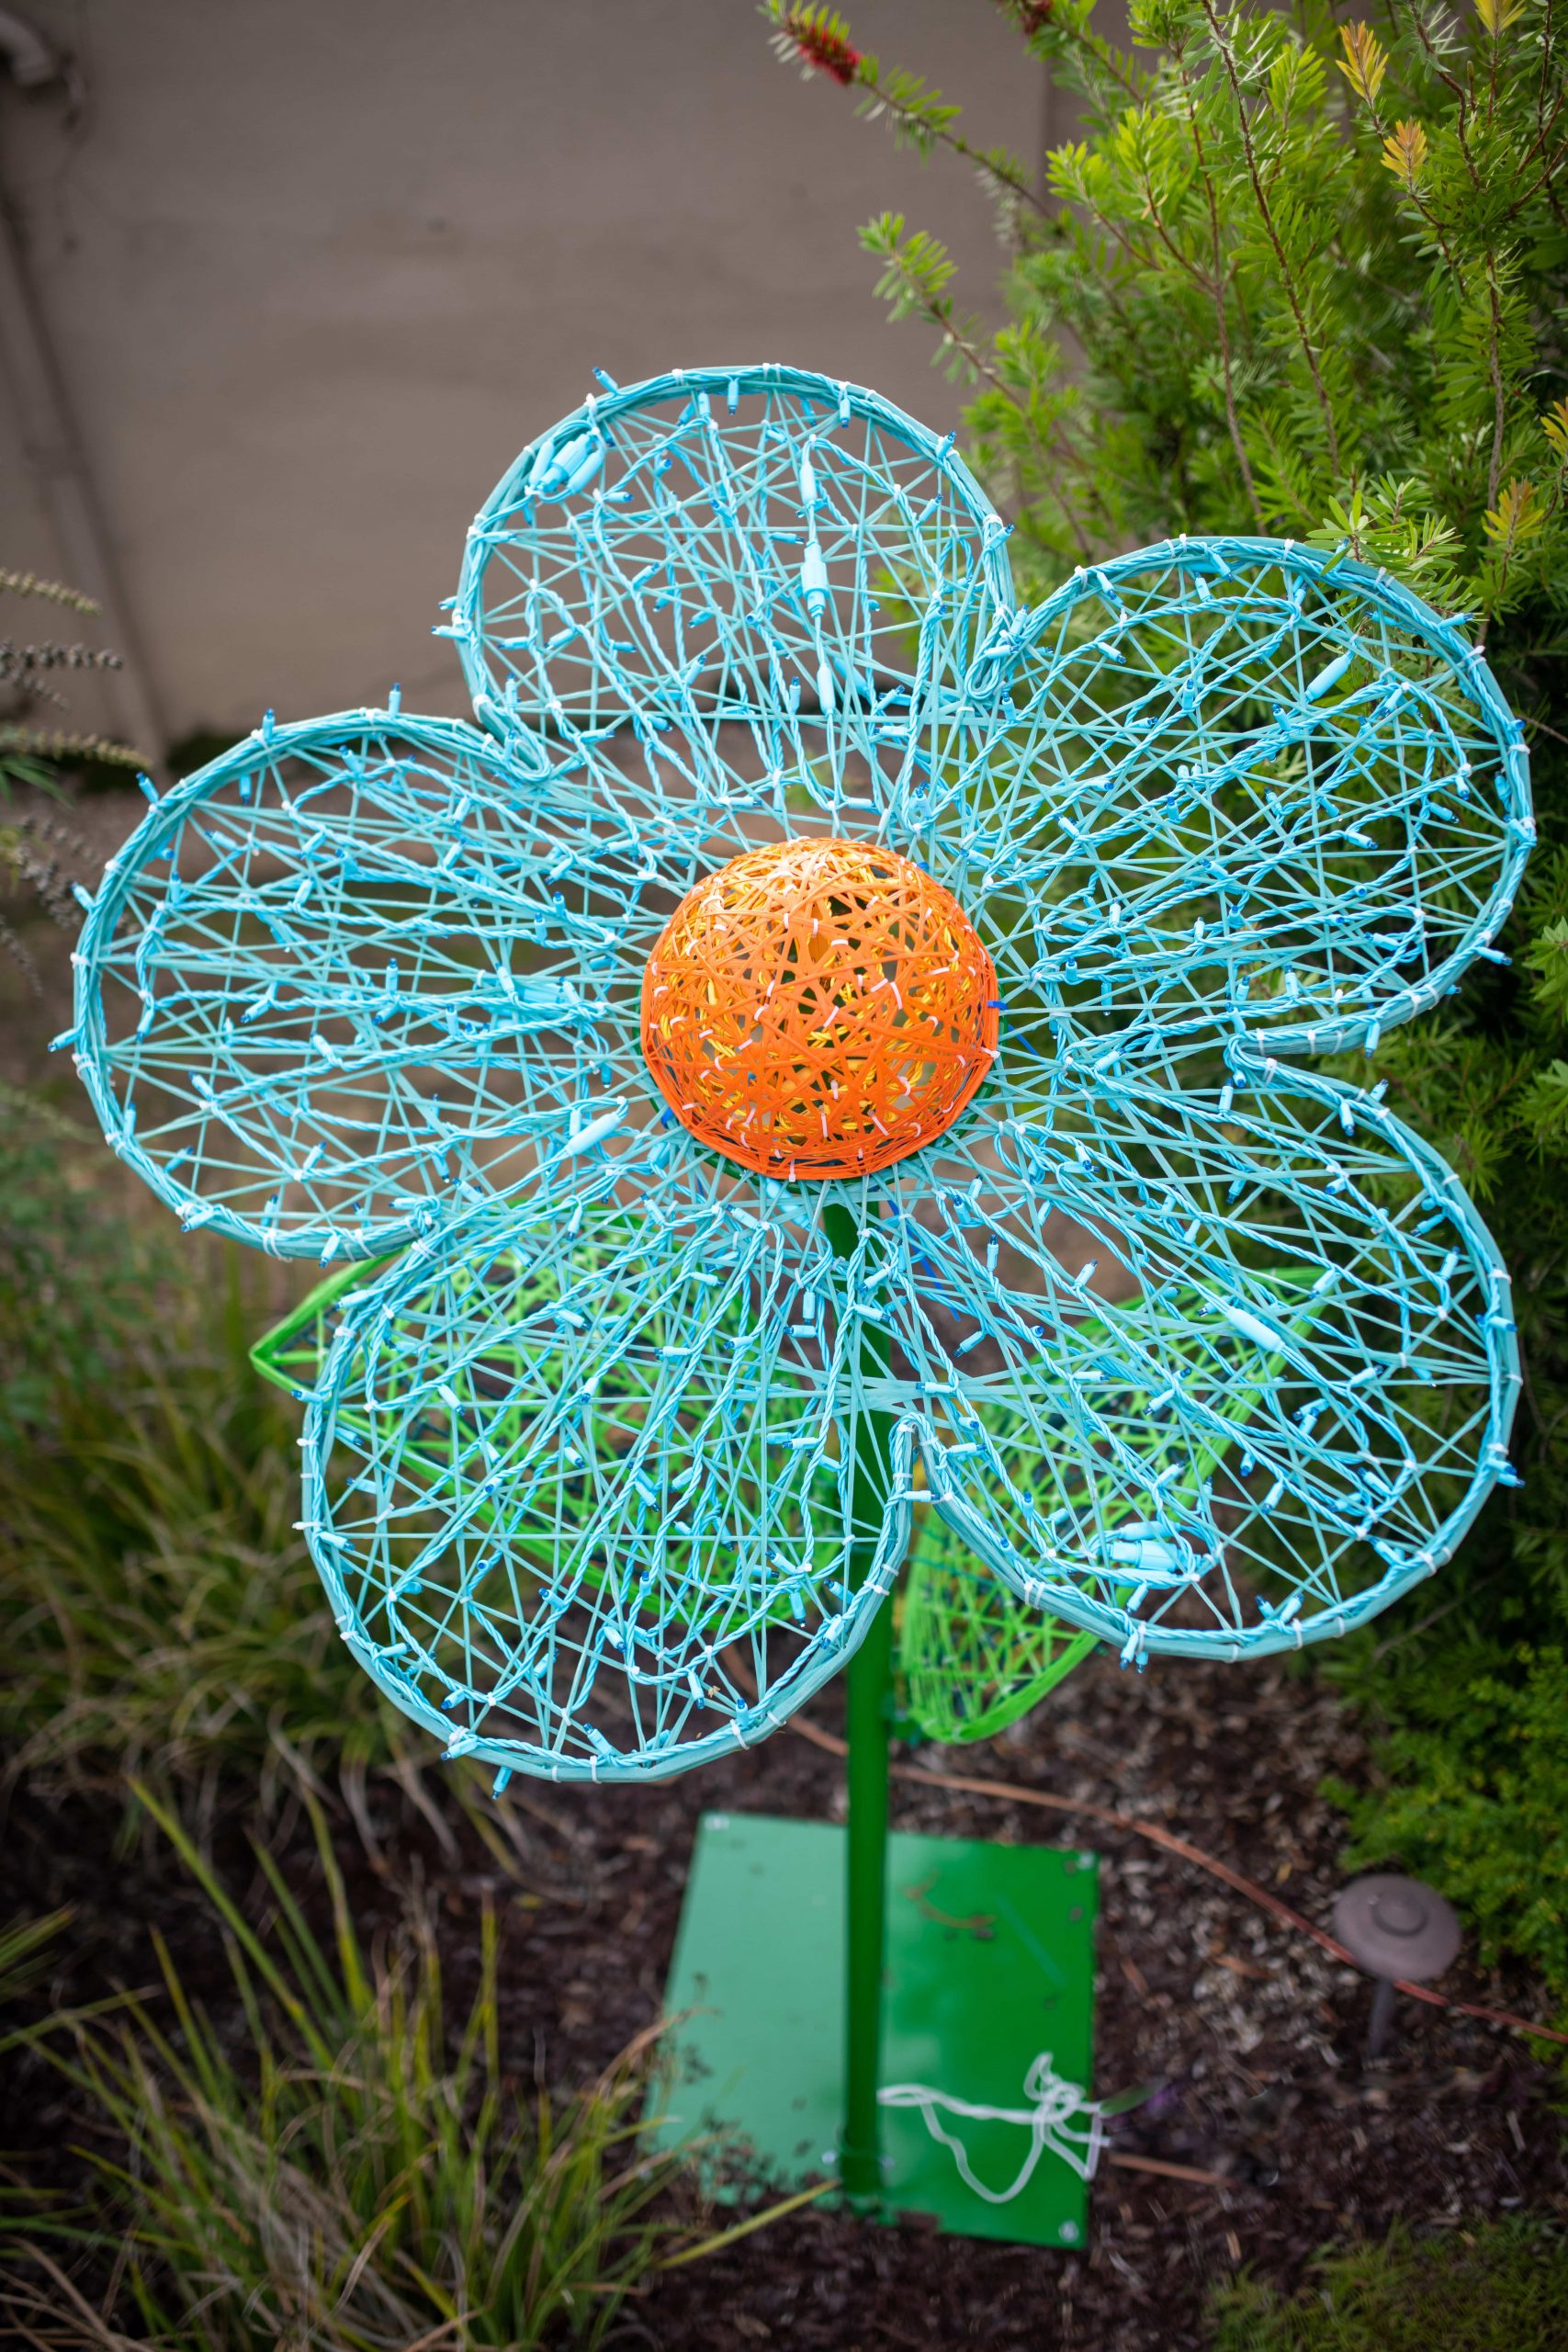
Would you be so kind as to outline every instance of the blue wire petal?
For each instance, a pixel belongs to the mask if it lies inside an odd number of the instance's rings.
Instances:
[[[1207,538],[1141,550],[1077,575],[1036,611],[1004,619],[971,674],[976,726],[965,768],[971,873],[992,898],[990,919],[1011,1036],[1040,1050],[1158,1052],[1161,1039],[1244,1033],[1265,1052],[1324,1052],[1365,1044],[1450,993],[1476,955],[1489,955],[1534,838],[1522,732],[1475,647],[1387,576],[1285,542]]]
[[[525,451],[484,505],[470,532],[451,627],[481,722],[503,735],[547,733],[592,763],[609,755],[596,747],[626,722],[664,759],[717,761],[728,798],[766,798],[775,780],[812,791],[826,812],[930,785],[919,719],[951,701],[979,640],[1013,600],[1002,523],[953,447],[877,395],[809,372],[771,366],[682,371],[593,400]]]
[[[121,1156],[183,1218],[287,1256],[348,1257],[381,1254],[443,1217],[504,1193],[594,1122],[636,1125],[651,1091],[637,1040],[640,964],[697,867],[700,820],[633,821],[559,784],[524,775],[486,735],[451,722],[364,712],[263,730],[179,786],[147,819],[112,865],[85,922],[77,966],[76,1058],[107,1136]]]
[[[922,1444],[941,1513],[1023,1598],[1140,1657],[1161,1651],[1232,1658],[1278,1650],[1358,1625],[1448,1558],[1500,1477],[1519,1382],[1507,1277],[1490,1237],[1452,1172],[1372,1095],[1275,1065],[1210,1082],[1134,1069],[1062,1094],[1034,1119],[966,1129],[967,1144],[909,1162],[897,1214],[908,1272],[900,1345],[925,1397]]]
[[[358,1298],[333,1344],[308,1418],[304,1444],[307,1534],[340,1625],[355,1657],[401,1710],[448,1739],[448,1751],[560,1780],[658,1780],[757,1742],[805,1702],[858,1644],[892,1581],[908,1539],[910,1434],[890,1437],[873,1504],[852,1479],[865,1396],[834,1336],[837,1269],[826,1244],[733,1199],[693,1200],[682,1161],[644,1192],[613,1169],[537,1190],[503,1215],[420,1245]]]

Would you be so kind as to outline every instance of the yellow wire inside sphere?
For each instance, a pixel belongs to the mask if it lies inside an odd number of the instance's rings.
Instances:
[[[664,1101],[697,1139],[755,1172],[786,1180],[837,1181],[872,1173],[922,1148],[949,1127],[985,1078],[998,1049],[997,981],[992,958],[953,894],[908,859],[884,847],[834,838],[792,840],[745,853],[706,876],[679,904],[644,972],[641,1004],[642,1049]]]

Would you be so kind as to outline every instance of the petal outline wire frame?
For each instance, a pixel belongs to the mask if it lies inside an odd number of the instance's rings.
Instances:
[[[597,1619],[581,1652],[588,1671],[578,1673],[577,1717],[547,1701],[560,1721],[560,1739],[592,1740],[595,1752],[586,1755],[517,1738],[493,1739],[457,1724],[396,1661],[396,1653],[364,1632],[368,1574],[351,1590],[347,1559],[352,1544],[336,1532],[330,1466],[338,1420],[352,1385],[369,1385],[367,1365],[400,1310],[468,1249],[479,1257],[505,1250],[513,1221],[491,1212],[415,1244],[359,1294],[342,1299],[343,1315],[309,1402],[301,1450],[305,1529],[341,1633],[359,1663],[398,1707],[446,1744],[446,1752],[496,1766],[503,1777],[517,1769],[556,1781],[609,1783],[664,1780],[759,1743],[830,1679],[859,1647],[887,1598],[908,1549],[915,1489],[910,1476],[917,1432],[913,1422],[888,1426],[882,1525],[874,1533],[853,1521],[851,1497],[856,1484],[855,1432],[877,1409],[876,1389],[838,1349],[819,1376],[816,1406],[822,1416],[840,1422],[844,1440],[838,1480],[845,1523],[838,1552],[818,1572],[826,1585],[847,1577],[852,1558],[860,1574],[831,1624],[813,1629],[795,1663],[712,1731],[661,1746],[642,1741],[622,1755],[587,1724],[592,1686],[600,1670],[619,1671],[622,1642]],[[569,1201],[604,1200],[615,1179],[610,1170],[578,1192],[519,1204],[516,1224],[564,1227]],[[625,1607],[630,1577],[614,1566],[623,1634],[634,1624],[642,1602]],[[464,1689],[455,1702],[481,1716],[490,1710],[489,1692]],[[683,1670],[668,1644],[668,1681],[677,1691]],[[580,1596],[584,1576],[581,1564],[568,1570]],[[470,1489],[460,1516],[471,1521],[475,1502]],[[378,1488],[385,1517],[391,1489]],[[526,1554],[529,1539],[521,1532],[513,1548]],[[722,1602],[727,1589],[717,1581],[709,1589]],[[543,1586],[547,1572],[530,1569]]]
[[[1363,1045],[1371,1052],[1382,1032],[1431,1009],[1489,944],[1511,906],[1536,837],[1523,729],[1485,662],[1483,650],[1391,575],[1338,553],[1289,541],[1218,535],[1197,541],[1183,537],[1122,553],[1097,565],[1082,567],[1038,605],[1000,613],[964,680],[965,692],[999,708],[1031,656],[1038,656],[1053,634],[1065,640],[1064,624],[1092,596],[1120,607],[1119,585],[1168,568],[1192,577],[1206,600],[1209,581],[1230,582],[1247,567],[1279,571],[1288,581],[1352,589],[1361,613],[1371,611],[1414,635],[1469,694],[1499,754],[1506,851],[1492,889],[1447,957],[1426,972],[1418,985],[1402,987],[1382,1006],[1374,1003],[1337,1020],[1234,1025],[1260,1054],[1330,1054]],[[1353,658],[1350,648],[1300,687],[1303,707],[1322,704]],[[980,771],[994,755],[989,742],[982,742],[970,764]]]
[[[531,515],[535,501],[562,502],[593,485],[618,422],[668,401],[709,402],[717,396],[731,409],[738,398],[761,395],[818,403],[842,424],[852,419],[888,434],[937,469],[972,521],[979,540],[978,592],[999,616],[1015,609],[1016,594],[1006,548],[1007,528],[956,448],[954,434],[940,437],[875,390],[779,363],[765,362],[675,370],[623,389],[602,377],[606,389],[527,446],[482,504],[468,535],[452,620],[444,632],[454,638],[479,722],[504,740],[518,738],[538,756],[539,738],[519,707],[515,679],[502,683],[488,653],[484,618],[484,577],[494,545],[510,536],[499,526],[523,505]],[[570,727],[558,702],[552,715],[555,724]]]
[[[118,921],[140,871],[162,843],[210,798],[215,787],[256,767],[328,744],[358,729],[402,735],[456,761],[475,759],[493,769],[497,782],[512,792],[519,781],[492,739],[463,722],[405,714],[394,705],[385,710],[367,707],[296,722],[275,723],[270,717],[247,737],[159,797],[144,784],[152,806],[128,841],[107,861],[102,880],[88,904],[76,956],[74,1025],[55,1046],[73,1045],[76,1069],[112,1149],[166,1205],[187,1221],[192,1206],[204,1210],[199,1221],[216,1234],[277,1255],[317,1256],[322,1237],[307,1233],[293,1246],[279,1247],[228,1209],[199,1204],[186,1187],[175,1183],[129,1128],[106,1073],[106,1035],[101,988],[96,984]],[[344,1254],[377,1257],[412,1239],[419,1227],[407,1217],[378,1227],[374,1239]]]
[[[1269,1616],[1240,1635],[1148,1622],[1125,1607],[1109,1605],[1076,1585],[1043,1575],[999,1535],[955,1486],[947,1459],[954,1442],[972,1433],[966,1421],[944,1442],[928,1412],[908,1416],[899,1425],[910,1427],[919,1447],[937,1513],[1018,1599],[1120,1649],[1125,1664],[1158,1655],[1212,1657],[1224,1661],[1272,1655],[1353,1630],[1438,1569],[1450,1556],[1495,1485],[1508,1475],[1506,1449],[1522,1383],[1508,1273],[1489,1231],[1456,1176],[1434,1149],[1382,1104],[1353,1086],[1287,1065],[1276,1066],[1270,1077],[1233,1052],[1226,1057],[1255,1082],[1274,1083],[1345,1114],[1353,1108],[1422,1180],[1426,1199],[1439,1199],[1445,1213],[1462,1232],[1490,1294],[1478,1322],[1485,1347],[1488,1390],[1486,1426],[1463,1498],[1450,1511],[1427,1549],[1391,1563],[1364,1589],[1303,1618]],[[1135,1582],[1125,1569],[1112,1581]]]

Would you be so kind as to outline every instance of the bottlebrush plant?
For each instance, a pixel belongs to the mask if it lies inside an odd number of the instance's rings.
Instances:
[[[923,81],[862,51],[836,11],[770,0],[763,11],[782,58],[845,88],[904,145],[963,158],[994,197],[1010,256],[999,328],[962,306],[953,255],[938,238],[887,211],[862,231],[893,317],[922,321],[942,362],[971,389],[964,418],[972,459],[1010,521],[1020,593],[1037,596],[1087,559],[1184,531],[1292,537],[1385,567],[1443,611],[1464,615],[1528,729],[1541,840],[1503,944],[1510,963],[1479,967],[1440,1013],[1388,1035],[1355,1077],[1389,1080],[1392,1099],[1462,1173],[1513,1268],[1528,1376],[1513,1448],[1526,1485],[1495,1502],[1445,1576],[1385,1632],[1352,1640],[1336,1668],[1387,1725],[1388,1788],[1347,1798],[1361,1860],[1397,1858],[1451,1891],[1491,1948],[1510,1944],[1568,1992],[1568,96],[1565,0],[1385,1],[1371,22],[1307,0],[1278,12],[1205,0],[1131,0],[1129,49],[1097,30],[1092,0],[999,0],[1023,47],[1078,104],[1081,135],[1046,156],[1043,173],[969,135],[959,106]]]

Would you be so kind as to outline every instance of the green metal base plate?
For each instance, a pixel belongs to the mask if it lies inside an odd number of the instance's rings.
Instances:
[[[763,1816],[712,1814],[702,1817],[666,1998],[675,2018],[675,2081],[660,2102],[662,2142],[715,2132],[766,2181],[794,2188],[833,2176],[841,2109],[845,1836],[838,1826]],[[1096,1858],[1091,1854],[894,1833],[889,1841],[887,1967],[882,2083],[923,2085],[975,2105],[1026,2109],[1025,2078],[1039,2052],[1050,2052],[1056,2075],[1085,2087],[1090,2083]],[[993,2205],[964,2184],[953,2152],[934,2140],[919,2107],[883,2109],[886,2212],[921,2214],[947,2233],[1050,2246],[1081,2245],[1087,2228],[1087,2187],[1069,2165],[1047,2148],[1021,2193]],[[1019,2122],[968,2119],[937,2109],[937,2120],[961,2144],[975,2177],[995,2191],[1014,2182],[1031,2152],[1031,2131]]]

